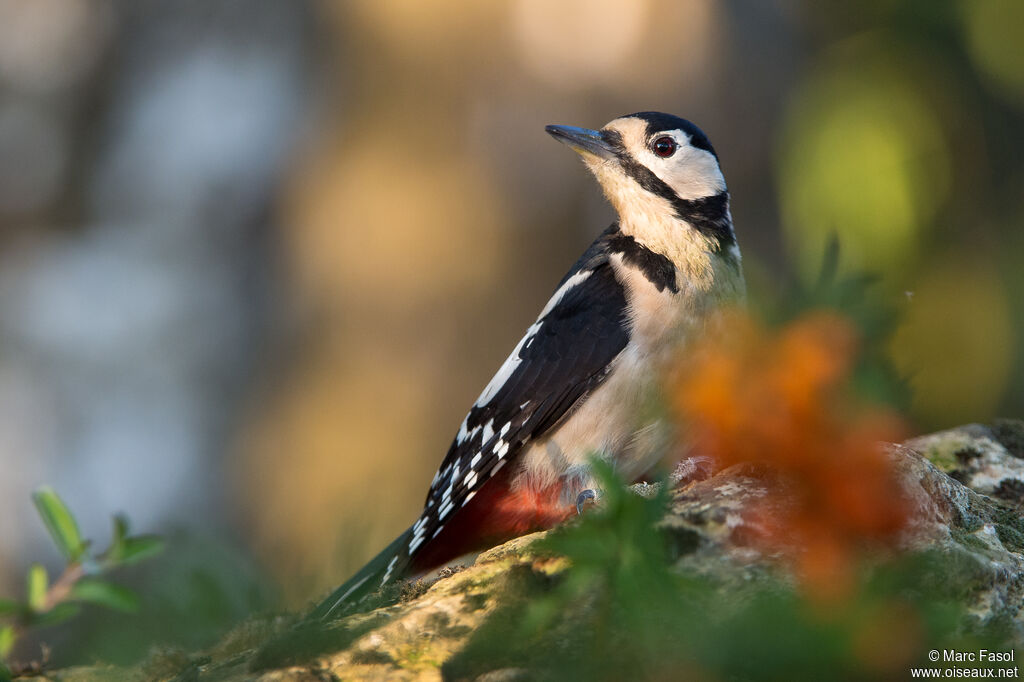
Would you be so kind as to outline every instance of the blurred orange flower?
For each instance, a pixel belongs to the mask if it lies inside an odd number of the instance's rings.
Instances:
[[[746,514],[758,531],[752,541],[768,551],[780,551],[792,561],[797,573],[812,594],[825,600],[846,594],[852,585],[857,557],[865,548],[891,546],[908,522],[909,508],[897,475],[880,444],[900,439],[905,430],[901,419],[893,412],[858,401],[848,388],[862,340],[852,322],[836,312],[812,311],[777,330],[768,329],[743,311],[724,313],[714,332],[694,348],[672,382],[673,409],[699,453],[712,458],[719,469],[746,462],[767,465],[780,479],[772,495]]]

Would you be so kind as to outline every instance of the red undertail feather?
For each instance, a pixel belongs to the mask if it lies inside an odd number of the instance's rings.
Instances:
[[[417,572],[433,569],[464,554],[488,548],[524,534],[553,527],[576,513],[575,505],[565,505],[561,500],[562,484],[556,483],[541,489],[531,488],[524,485],[514,486],[512,473],[500,472],[478,491],[471,501],[455,513],[438,535],[423,546],[412,558],[412,569]]]

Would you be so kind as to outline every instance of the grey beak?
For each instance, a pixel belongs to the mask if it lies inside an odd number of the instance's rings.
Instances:
[[[549,125],[544,128],[550,135],[579,153],[588,153],[603,159],[612,159],[616,157],[615,151],[605,140],[599,131],[572,126],[554,125]]]

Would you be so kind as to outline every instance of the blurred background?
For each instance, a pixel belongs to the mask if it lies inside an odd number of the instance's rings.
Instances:
[[[579,253],[614,217],[576,157],[542,132],[548,122],[598,127],[622,113],[655,109],[683,115],[704,128],[722,158],[751,291],[814,274],[829,234],[839,234],[844,268],[874,270],[904,318],[890,351],[915,391],[910,414],[921,431],[1002,415],[1024,417],[1024,52],[1019,46],[1024,7],[1018,0],[873,0],[846,7],[794,0],[576,0],[280,2],[261,0],[0,0],[0,595],[21,592],[25,567],[33,560],[60,567],[28,495],[38,484],[51,483],[79,515],[85,535],[104,545],[112,512],[127,512],[138,531],[163,533],[171,542],[165,556],[123,577],[142,592],[144,609],[137,617],[94,613],[48,635],[62,661],[132,660],[158,640],[196,647],[251,611],[301,607],[343,579],[416,517],[430,479],[464,413]]]

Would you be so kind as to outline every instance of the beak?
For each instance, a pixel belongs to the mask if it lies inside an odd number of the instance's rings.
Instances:
[[[590,154],[605,160],[616,158],[615,151],[605,140],[599,131],[571,126],[549,125],[544,129],[557,140],[567,145],[575,151],[582,154]]]

